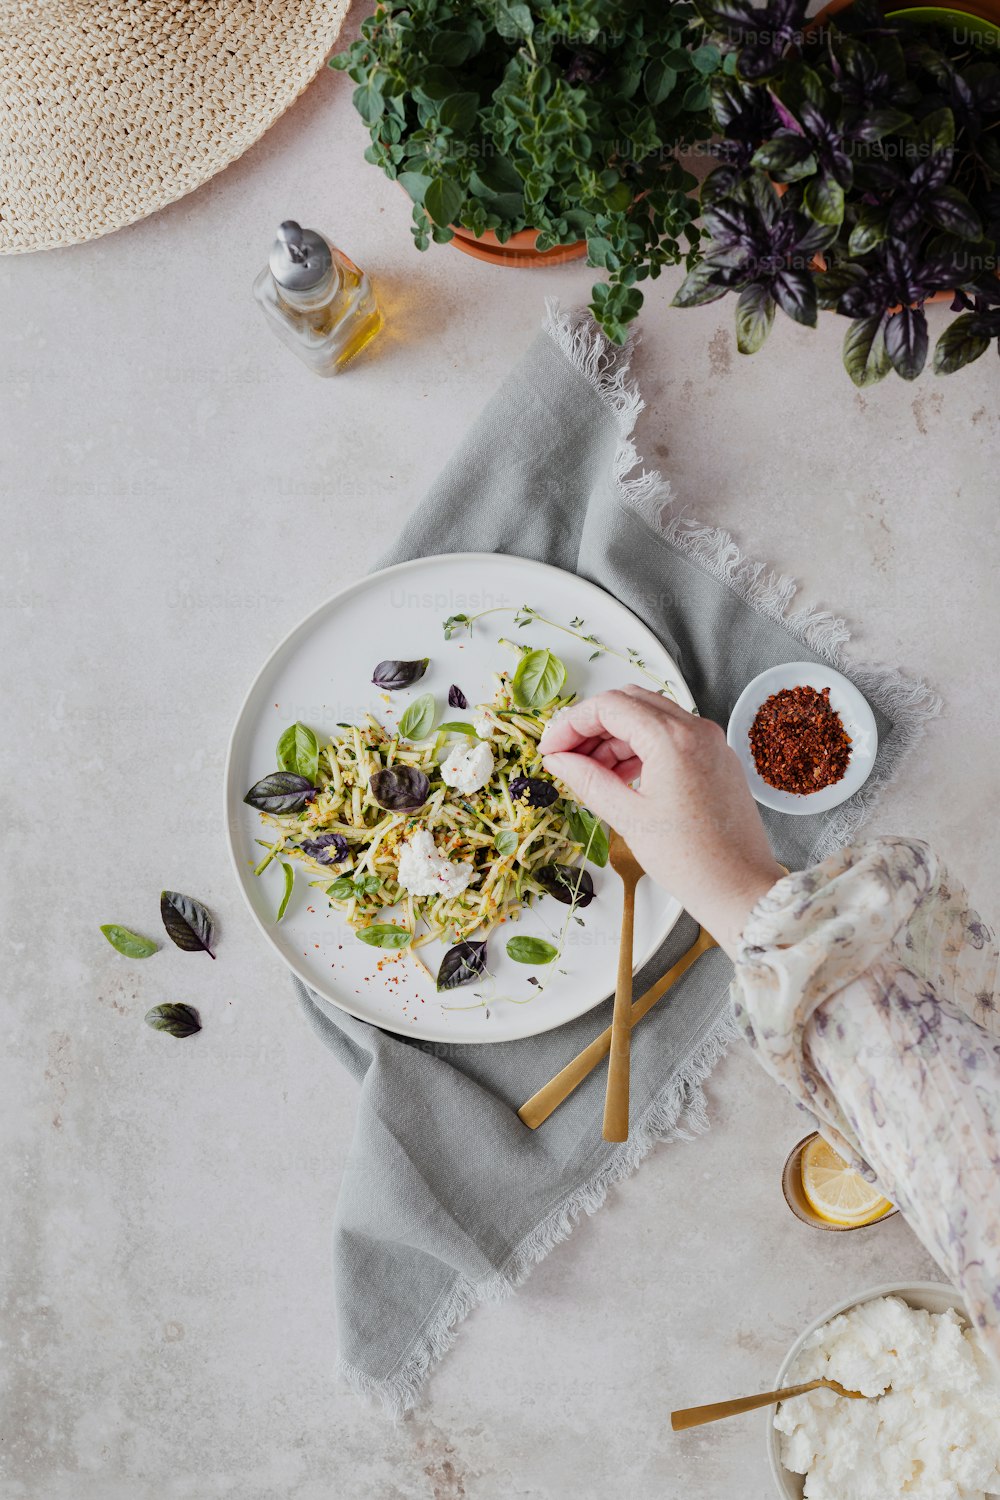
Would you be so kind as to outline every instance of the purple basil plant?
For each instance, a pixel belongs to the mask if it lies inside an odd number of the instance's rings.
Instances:
[[[955,317],[936,340],[934,371],[950,374],[1000,344],[1000,286],[997,251],[1000,234],[1000,58],[964,28],[888,20],[877,0],[859,0],[820,27],[806,26],[806,0],[774,0],[760,8],[744,0],[701,0],[702,17],[722,39],[725,66],[710,87],[719,163],[703,183],[701,198],[706,241],[674,301],[680,307],[698,306],[735,292],[738,349],[753,354],[767,338],[777,308],[799,323],[814,327],[820,309],[833,309],[851,320],[844,341],[844,363],[855,384],[866,387],[894,370],[905,379],[916,379],[927,363],[930,335],[924,305],[933,294],[949,293]]]

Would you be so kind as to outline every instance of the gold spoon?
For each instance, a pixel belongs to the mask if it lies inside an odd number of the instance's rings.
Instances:
[[[852,1399],[872,1399],[859,1392],[846,1389],[836,1381],[826,1378],[820,1378],[806,1383],[754,1396],[734,1399],[707,1405],[678,1410],[671,1413],[671,1425],[674,1431],[684,1430],[771,1405],[823,1387],[831,1389],[840,1396]]]
[[[609,1065],[603,1125],[603,1139],[614,1142],[625,1142],[629,1137],[629,1115],[630,1041],[632,1001],[632,968],[635,888],[645,873],[620,834],[611,830],[609,856],[611,865],[622,881],[624,894],[618,969],[613,1013]]]

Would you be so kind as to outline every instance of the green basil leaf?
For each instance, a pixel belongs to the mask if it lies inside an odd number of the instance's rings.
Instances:
[[[369,945],[390,950],[397,950],[407,947],[411,941],[412,934],[408,931],[392,924],[374,924],[356,930],[356,936],[363,942]]]
[[[200,1031],[201,1027],[197,1011],[186,1004],[168,1004],[157,1005],[145,1014],[144,1021],[152,1028],[178,1038],[183,1038]]]
[[[422,695],[409,704],[399,720],[399,732],[405,739],[420,740],[428,736],[432,727],[436,710],[433,694],[428,693]]]
[[[444,732],[461,734],[475,738],[476,732],[472,725],[464,721],[447,721],[438,726],[439,732]]]
[[[147,958],[157,951],[159,945],[153,941],[117,924],[103,924],[100,929],[108,941],[118,952],[127,957],[137,959]]]
[[[558,956],[558,949],[543,939],[525,936],[515,936],[508,940],[506,947],[507,954],[513,960],[520,963],[538,965],[550,963]]]
[[[519,836],[512,830],[503,830],[497,834],[494,843],[497,851],[501,856],[506,856],[515,852],[519,844]]]
[[[213,936],[213,921],[207,909],[195,899],[178,892],[161,891],[160,906],[161,916],[165,929],[173,942],[184,951],[206,951],[212,959],[216,958],[210,947]]]
[[[355,880],[354,885],[359,894],[373,894],[379,891],[382,885],[382,879],[377,875],[373,874]]]
[[[584,845],[584,856],[603,869],[607,864],[609,856],[609,840],[603,825],[590,811],[582,807],[575,807],[570,811],[568,820],[575,839]]]
[[[285,729],[278,741],[276,753],[279,772],[290,772],[303,777],[315,784],[318,774],[319,747],[315,733],[305,724],[297,722]]]
[[[807,214],[818,223],[830,225],[838,225],[842,222],[844,214],[844,190],[832,175],[814,176],[807,182],[803,196],[803,206]]]
[[[991,341],[977,330],[975,314],[965,312],[955,319],[940,335],[934,353],[934,369],[936,374],[950,374],[977,359],[988,350]]]
[[[290,864],[279,861],[283,872],[284,880],[284,888],[275,919],[276,923],[280,923],[285,913],[294,885],[294,869]]]
[[[338,900],[348,899],[355,894],[355,886],[353,880],[347,876],[340,876],[326,888],[326,894]]]
[[[522,656],[512,680],[512,696],[517,707],[530,709],[545,707],[559,694],[566,680],[566,668],[559,658],[547,648],[528,650]]]
[[[670,96],[677,82],[677,72],[661,58],[654,58],[647,64],[644,72],[643,85],[646,99],[654,109]]]

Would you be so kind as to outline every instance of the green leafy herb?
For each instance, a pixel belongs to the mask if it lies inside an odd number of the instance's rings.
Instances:
[[[138,959],[147,958],[157,951],[159,945],[153,941],[117,924],[103,924],[100,929],[111,945],[120,953],[129,958]]]
[[[520,963],[538,965],[551,963],[558,955],[558,949],[547,941],[538,938],[526,936],[516,936],[509,939],[506,945],[507,954],[513,960]]]
[[[455,733],[475,737],[475,731],[472,725],[464,721],[449,721],[442,723],[439,727],[439,732]]]
[[[392,924],[373,924],[356,930],[356,936],[363,942],[369,945],[390,950],[399,950],[408,946],[413,936],[409,931]]]
[[[503,856],[509,855],[515,852],[519,844],[519,838],[516,832],[512,830],[503,830],[496,835],[494,843],[497,852]]]
[[[568,819],[574,839],[583,844],[585,856],[601,868],[606,867],[609,856],[609,840],[603,824],[585,808],[577,806],[571,809]]]
[[[419,249],[451,240],[456,226],[479,236],[491,230],[502,244],[521,229],[537,230],[539,251],[586,240],[589,264],[605,271],[611,283],[595,285],[591,306],[609,337],[621,343],[643,300],[639,285],[685,257],[698,240],[696,182],[677,160],[677,152],[712,135],[708,90],[725,62],[690,4],[622,4],[620,0],[580,0],[568,5],[510,0],[462,5],[455,0],[383,0],[360,26],[360,36],[330,62],[355,82],[354,104],[372,137],[366,158],[400,183],[412,201],[413,240]]]
[[[283,893],[277,911],[275,920],[278,924],[285,914],[294,885],[294,869],[290,864],[279,861],[283,872],[284,884]]]
[[[296,722],[285,730],[279,738],[276,752],[278,769],[283,772],[291,772],[308,780],[311,784],[315,784],[318,774],[319,748],[316,736],[310,728],[301,722]]]
[[[469,628],[472,620],[468,614],[461,613],[450,616],[443,624],[444,635],[446,640],[452,639],[453,635]]]
[[[169,1003],[156,1006],[147,1012],[144,1018],[147,1025],[154,1029],[178,1038],[185,1038],[201,1030],[201,1026],[197,1011],[192,1007],[182,1003]]]
[[[355,886],[353,880],[347,876],[341,876],[325,888],[328,895],[336,899],[350,899],[355,893]]]
[[[557,697],[566,680],[566,668],[560,659],[546,647],[524,652],[511,681],[512,696],[516,705],[524,709],[535,709],[544,707]]]
[[[405,738],[413,740],[422,740],[430,734],[436,711],[433,694],[427,693],[420,696],[410,703],[400,718],[399,725],[400,734]]]
[[[383,881],[378,875],[371,874],[353,878],[349,876],[341,876],[326,888],[326,893],[337,899],[349,899],[353,896],[361,897],[367,894],[374,894],[380,890]]]
[[[205,907],[193,898],[178,892],[161,891],[160,906],[161,916],[167,934],[176,945],[185,951],[206,951],[213,960],[215,956],[211,949],[213,934],[213,920]]]

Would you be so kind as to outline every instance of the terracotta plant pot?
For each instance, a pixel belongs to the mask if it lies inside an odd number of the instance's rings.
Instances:
[[[478,237],[460,226],[451,225],[455,237],[450,243],[466,254],[495,265],[519,267],[537,267],[559,265],[583,258],[587,255],[587,241],[580,241],[565,245],[558,245],[546,251],[536,250],[537,230],[525,229],[514,234],[502,245],[493,232],[488,230]]]

